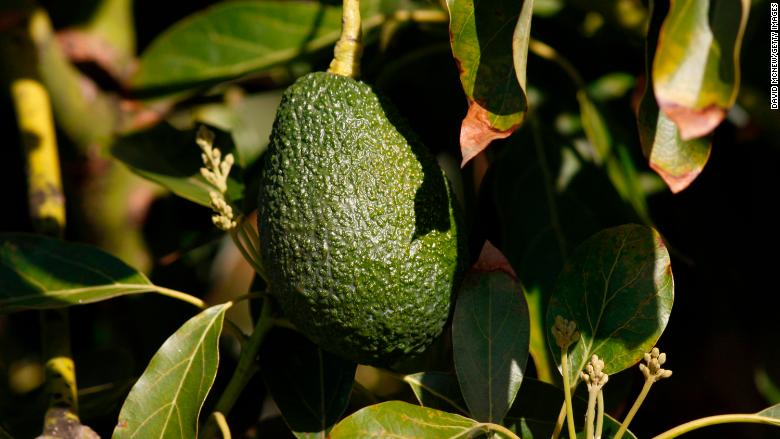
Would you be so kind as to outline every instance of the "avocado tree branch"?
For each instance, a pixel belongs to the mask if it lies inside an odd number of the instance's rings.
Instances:
[[[38,61],[26,20],[20,20],[0,41],[0,57],[15,60],[2,69],[3,85],[9,89],[16,116],[27,173],[29,214],[34,228],[37,232],[58,237],[62,236],[66,225],[65,204],[51,101],[48,93],[41,80]],[[78,406],[75,367],[70,351],[69,317],[66,309],[44,311],[40,314],[47,388],[49,397],[48,409],[44,425],[44,431],[78,420]],[[31,32],[34,19],[29,22]]]
[[[96,84],[81,74],[67,59],[61,49],[53,31],[49,17],[41,8],[31,13],[28,30],[29,37],[33,43],[38,58],[37,67],[41,82],[51,95],[51,105],[56,121],[68,137],[74,141],[83,151],[91,147],[105,145],[112,139],[119,119],[119,110],[118,101],[100,91]]]

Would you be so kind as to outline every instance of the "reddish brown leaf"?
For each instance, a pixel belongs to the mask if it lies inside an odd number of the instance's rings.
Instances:
[[[711,105],[702,109],[689,108],[684,106],[669,102],[664,102],[659,100],[660,109],[679,127],[681,139],[686,141],[705,136],[713,131],[724,119],[726,115],[726,110],[715,105]]]
[[[485,241],[479,257],[476,263],[472,267],[472,271],[479,272],[483,272],[502,271],[510,275],[513,279],[517,280],[517,276],[508,260],[499,249],[498,249],[489,241]]]
[[[461,167],[465,166],[469,161],[485,149],[493,140],[507,138],[519,125],[519,123],[506,130],[500,130],[493,127],[489,120],[489,112],[484,108],[475,102],[471,102],[468,112],[462,123],[460,137],[461,151],[463,157]]]

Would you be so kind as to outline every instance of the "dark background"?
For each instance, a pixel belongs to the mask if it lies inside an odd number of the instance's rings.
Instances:
[[[715,131],[711,159],[700,176],[682,193],[674,195],[665,190],[648,197],[652,220],[672,248],[676,301],[670,322],[659,344],[667,354],[674,377],[655,385],[630,430],[645,438],[690,419],[722,413],[755,412],[771,404],[757,389],[755,375],[761,368],[780,384],[780,314],[777,310],[778,286],[778,166],[780,162],[780,112],[768,111],[768,3],[754,2],[742,53],[743,81],[738,105],[752,116],[746,125],[738,127],[727,121]],[[73,346],[81,387],[136,377],[164,339],[191,315],[191,308],[161,297],[125,298],[88,306],[71,308]],[[467,108],[451,56],[444,50],[411,64],[391,80],[381,77],[384,64],[415,46],[448,44],[442,27],[412,27],[402,32],[384,55],[369,47],[364,60],[366,80],[377,80],[429,147],[457,156],[458,128]],[[200,255],[153,267],[152,281],[184,291],[204,291],[210,257],[216,252],[207,209],[167,195],[154,201],[143,230],[155,261],[182,246],[202,244]],[[552,18],[534,18],[533,35],[555,47],[575,65],[588,82],[614,70],[643,75],[643,40],[633,32],[608,25],[591,37],[579,35],[584,9],[573,5]],[[10,102],[5,94],[0,95],[0,132],[2,136],[0,231],[29,231],[23,165]],[[138,0],[135,8],[139,50],[175,21],[214,2],[200,0],[154,1]],[[0,365],[4,371],[11,358],[34,358],[40,347],[36,312],[0,317]],[[64,136],[60,135],[66,192],[69,197],[89,197],[83,190],[85,159],[70,151]],[[575,105],[572,85],[545,62],[531,56],[529,63],[529,84],[550,87],[549,81],[560,81],[560,99]],[[727,426],[689,434],[690,438],[780,438],[780,433],[762,426]],[[88,1],[48,1],[44,2],[58,27],[79,21],[76,12],[88,10]],[[4,395],[0,418],[24,417],[40,398],[35,394],[15,395],[13,404]],[[69,210],[68,239],[91,241],[83,216]],[[106,405],[90,424],[107,436],[119,406]],[[247,397],[255,402],[238,406],[236,419],[263,400],[260,382],[253,382]],[[611,107],[633,130],[630,93]],[[636,394],[641,386],[640,374],[635,370],[624,372],[618,382]],[[645,169],[637,139],[633,147],[638,168]],[[329,56],[310,59],[313,68],[322,69]],[[39,416],[21,424],[35,432]],[[496,151],[509,146],[511,139],[494,145]],[[628,407],[616,406],[615,411],[622,415]]]

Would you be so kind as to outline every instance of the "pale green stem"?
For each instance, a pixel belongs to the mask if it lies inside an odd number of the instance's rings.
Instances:
[[[780,420],[755,414],[726,414],[724,415],[712,416],[694,420],[678,426],[661,434],[654,437],[653,439],[671,439],[694,430],[705,427],[714,425],[732,423],[751,423],[771,425],[780,427]]]
[[[240,301],[255,299],[268,297],[268,294],[263,292],[253,292],[255,293],[250,293],[239,296],[231,300],[232,303],[242,302]]]
[[[595,439],[601,439],[603,431],[604,407],[604,402],[603,391],[599,390],[597,398],[597,405],[596,424]]]
[[[564,402],[561,407],[555,426],[554,430],[552,434],[551,439],[558,439],[562,431],[566,418],[566,403]]]
[[[205,309],[208,305],[201,299],[183,292],[155,285],[151,285],[149,288],[153,291],[166,296],[189,303],[201,309]]]
[[[646,378],[646,380],[640,393],[620,426],[620,427],[613,439],[620,439],[624,435],[627,430],[629,425],[638,411],[655,381],[655,377],[651,376]]]
[[[501,425],[492,423],[478,423],[466,432],[466,434],[470,434],[479,431],[486,431],[499,433],[504,436],[511,439],[522,439],[513,432],[507,428]]]
[[[228,424],[224,415],[220,412],[213,412],[212,415],[219,429],[223,439],[231,439],[232,437]]]
[[[362,32],[359,0],[343,0],[342,32],[334,50],[334,58],[327,72],[354,78],[359,76],[360,66],[360,58],[362,51]]]
[[[566,410],[566,415],[569,437],[571,439],[576,439],[576,431],[574,423],[574,416],[572,400],[572,392],[569,373],[568,356],[568,346],[566,346],[561,349],[562,353],[561,358],[563,380]]]
[[[242,349],[236,369],[227,386],[216,403],[213,411],[228,415],[238,398],[249,381],[256,371],[255,361],[265,336],[273,325],[270,300],[267,296],[263,302],[261,315],[249,340]],[[202,437],[208,439],[214,438],[218,428],[216,420],[211,416],[203,428]]]
[[[585,439],[594,439],[594,418],[596,415],[596,406],[597,400],[598,390],[594,389],[589,391],[588,396],[588,400],[585,423],[586,430]]]

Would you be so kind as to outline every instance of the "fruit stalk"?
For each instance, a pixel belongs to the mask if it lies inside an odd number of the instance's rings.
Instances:
[[[334,57],[327,72],[331,73],[354,78],[359,77],[360,65],[360,59],[362,52],[362,35],[361,20],[359,0],[343,0],[342,31],[341,35],[334,49]]]

